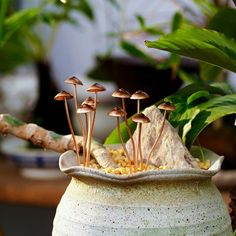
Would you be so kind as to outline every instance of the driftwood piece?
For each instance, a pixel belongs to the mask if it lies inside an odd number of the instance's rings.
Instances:
[[[30,141],[34,144],[46,149],[52,150],[57,152],[62,153],[68,150],[74,150],[74,143],[71,135],[61,135],[52,131],[47,130],[35,124],[23,122],[8,114],[0,114],[0,131],[3,135],[10,134],[22,139]],[[109,152],[103,145],[96,142],[92,142],[91,150],[91,154],[97,161],[103,168],[109,167],[117,167],[117,165],[111,157]],[[83,145],[83,137],[79,136],[75,136],[79,147],[82,149]]]

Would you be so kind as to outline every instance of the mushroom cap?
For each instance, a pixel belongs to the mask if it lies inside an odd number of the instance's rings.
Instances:
[[[119,89],[112,94],[112,97],[123,98],[130,98],[131,96],[131,94],[129,92],[122,88]]]
[[[137,123],[149,123],[150,121],[150,119],[142,113],[139,113],[135,115],[131,118],[132,120],[133,121]]]
[[[94,108],[91,106],[87,104],[82,104],[77,110],[76,112],[80,114],[84,114],[87,113],[94,111]]]
[[[82,81],[80,80],[75,76],[70,76],[72,77],[67,78],[64,82],[68,84],[79,85],[83,85]]]
[[[89,92],[101,92],[106,90],[105,87],[97,83],[94,83],[94,84],[90,86],[87,90]]]
[[[116,107],[112,109],[108,114],[109,116],[118,117],[124,117],[126,113],[120,108],[118,107]]]
[[[95,103],[95,100],[91,97],[87,97],[82,103],[83,106],[85,104],[93,107]]]
[[[145,92],[141,90],[136,91],[133,95],[132,93],[132,96],[129,98],[131,99],[135,99],[136,100],[149,98],[149,95]]]
[[[67,100],[72,99],[70,98],[74,98],[73,97],[70,93],[63,90],[57,94],[54,98],[54,99],[58,101],[62,101],[66,99]]]
[[[158,107],[158,109],[160,109],[168,111],[172,111],[176,110],[176,107],[170,103],[168,102],[167,102],[160,104]]]

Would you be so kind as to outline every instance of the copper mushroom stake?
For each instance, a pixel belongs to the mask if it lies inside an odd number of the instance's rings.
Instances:
[[[74,97],[71,94],[65,91],[61,91],[61,92],[57,94],[54,98],[56,101],[64,101],[65,103],[66,116],[67,116],[68,123],[72,137],[74,144],[76,150],[77,160],[78,165],[80,165],[80,161],[79,152],[78,146],[76,142],[74,131],[73,129],[71,120],[68,108],[67,100],[71,99]]]
[[[141,143],[141,138],[142,124],[145,123],[149,123],[150,121],[150,119],[148,117],[141,113],[139,113],[137,114],[132,117],[132,121],[137,123],[140,124],[140,129],[138,131],[138,151],[140,163],[140,169],[143,170],[143,159]],[[134,163],[135,166],[139,165],[137,164],[139,163]]]
[[[157,136],[156,140],[153,145],[148,155],[145,169],[147,169],[148,165],[148,161],[149,162],[154,149],[155,149],[155,148],[159,141],[163,132],[164,127],[167,114],[167,111],[173,111],[177,108],[176,107],[168,102],[161,104],[158,106],[158,109],[164,110],[163,120],[162,123],[158,137]]]
[[[88,153],[90,153],[88,149],[91,148],[87,145],[88,135],[90,134],[91,126],[91,119],[88,119],[87,113],[88,115],[88,113],[92,114],[92,111],[95,109],[91,106],[86,104],[82,104],[77,110],[77,113],[82,114],[86,115],[85,116],[86,123],[88,127],[87,126],[87,131],[85,136],[83,138],[83,163],[86,168],[89,164],[90,158],[90,156],[88,156]]]
[[[124,111],[118,107],[116,107],[112,109],[113,110],[108,113],[109,116],[116,117],[117,119],[117,129],[119,137],[120,140],[125,153],[129,161],[130,169],[130,173],[132,173],[132,169],[131,162],[128,152],[122,138],[120,130],[120,119],[118,118],[123,117],[126,115]]]

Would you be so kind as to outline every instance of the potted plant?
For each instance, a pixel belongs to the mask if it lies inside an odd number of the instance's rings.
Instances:
[[[138,158],[128,158],[133,152],[128,154],[118,147],[108,148],[93,141],[90,147],[91,128],[95,117],[97,106],[95,102],[88,105],[87,101],[80,106],[77,111],[79,115],[88,114],[88,125],[85,126],[87,131],[85,137],[75,137],[73,131],[71,136],[62,136],[51,131],[46,130],[34,124],[27,124],[8,115],[0,114],[0,131],[5,134],[10,133],[22,138],[27,139],[48,149],[52,149],[63,152],[69,150],[60,157],[60,167],[62,171],[72,177],[71,182],[62,198],[57,210],[54,222],[53,235],[75,235],[89,233],[97,235],[104,234],[111,235],[127,233],[131,234],[168,235],[174,232],[178,234],[203,234],[228,235],[232,232],[229,216],[218,191],[215,186],[211,183],[210,179],[219,169],[222,158],[209,151],[194,148],[192,154],[196,157],[201,158],[201,152],[205,160],[199,162],[191,156],[177,134],[165,119],[166,111],[163,117],[155,106],[146,109],[144,116],[139,113],[139,100],[148,97],[145,93],[139,91],[132,95],[130,99],[137,99],[138,114],[131,119],[138,124],[138,128],[133,137],[137,141],[136,151]],[[124,110],[115,108],[108,114],[117,118],[122,117],[126,119]],[[57,95],[55,99],[64,101],[67,108],[67,100],[71,99],[73,95],[63,92]],[[87,90],[96,92],[104,90],[101,86],[93,85]],[[174,110],[173,106],[163,104],[159,109]],[[152,151],[163,150],[167,151],[160,157]],[[77,146],[84,151],[80,158],[77,152],[71,150],[77,150]],[[204,170],[199,168],[199,163],[205,164],[210,162]],[[154,164],[161,159],[170,161],[163,164]],[[146,152],[153,152],[151,161],[149,165],[149,156]],[[153,138],[152,130],[157,141],[154,143],[150,142]],[[155,147],[162,138],[165,142]],[[148,129],[145,123],[151,123]],[[141,130],[148,132],[141,135]],[[87,155],[91,151],[91,158]],[[69,116],[67,121],[71,124]],[[118,121],[118,134],[120,132]],[[216,92],[220,90],[211,89]],[[120,134],[118,139],[122,140]]]
[[[30,139],[35,142],[41,140],[40,144],[46,147],[64,151],[68,149],[77,150],[77,146],[83,148],[85,163],[90,151],[97,163],[89,163],[93,168],[89,168],[85,165],[78,164],[78,155],[73,151],[64,152],[60,160],[60,167],[62,171],[72,176],[72,180],[65,193],[58,207],[54,223],[53,235],[75,235],[87,233],[97,235],[138,234],[159,235],[182,234],[215,235],[231,235],[232,231],[227,211],[216,188],[210,181],[211,177],[220,167],[221,158],[212,153],[200,148],[197,152],[197,157],[205,157],[211,159],[210,168],[205,171],[193,168],[187,169],[167,169],[158,165],[152,170],[148,170],[148,160],[146,164],[147,170],[142,165],[141,142],[140,138],[142,128],[140,120],[139,100],[147,96],[136,96],[140,91],[132,95],[131,99],[137,99],[137,115],[130,119],[138,123],[136,134],[139,156],[139,167],[134,157],[133,164],[127,164],[126,159],[118,162],[125,162],[124,167],[130,168],[128,174],[122,175],[122,163],[119,172],[115,172],[118,164],[109,155],[109,150],[96,142],[90,144],[92,129],[97,107],[97,87],[102,91],[101,86],[92,86],[95,93],[94,103],[86,110],[90,115],[87,128],[89,135],[85,137],[62,136],[35,126],[29,137],[29,131],[32,124],[28,125],[7,115],[0,115],[0,129],[2,133],[11,133],[20,137]],[[169,147],[171,151],[168,155],[173,158],[181,148],[187,155],[180,155],[190,164],[195,159],[189,158],[187,148],[181,144],[183,142],[188,148],[203,128],[216,119],[225,115],[235,113],[236,103],[235,94],[227,94],[224,89],[202,84],[192,84],[163,99],[167,102],[175,103],[176,110],[172,112],[169,118],[170,122],[174,127],[178,126],[180,137],[169,125],[163,116],[154,106],[145,111],[147,117],[150,110],[154,110],[157,118],[152,125],[157,126],[159,134],[156,138],[163,137],[170,132],[178,139],[177,148]],[[149,46],[172,50],[177,54],[179,47],[185,55],[189,54],[194,57],[234,71],[235,63],[234,53],[236,46],[235,42],[221,34],[211,30],[188,28],[162,38],[157,42],[145,42]],[[127,130],[127,120],[120,129],[118,121],[118,128],[106,139],[106,144],[124,142],[126,137],[119,135]],[[109,114],[116,117],[126,117],[124,109],[115,109]],[[103,173],[97,168],[97,164],[106,169]],[[66,103],[66,99],[73,97],[67,94],[62,100]],[[125,148],[120,157],[129,159],[124,154]],[[151,140],[151,136],[144,135],[146,140]],[[143,123],[150,122],[144,116]],[[180,47],[185,42],[187,46]],[[152,126],[150,130],[156,130]],[[84,143],[88,143],[84,149]],[[163,100],[157,104],[162,104]]]

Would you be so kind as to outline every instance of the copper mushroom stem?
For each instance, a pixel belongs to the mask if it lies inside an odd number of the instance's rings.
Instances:
[[[112,109],[113,110],[108,113],[109,116],[116,117],[117,119],[117,129],[120,141],[121,141],[121,144],[128,159],[130,168],[130,173],[132,173],[132,169],[131,160],[129,156],[128,152],[124,143],[123,140],[120,129],[120,117],[124,117],[125,116],[125,112],[121,109],[118,107],[116,107]]]
[[[91,129],[89,131],[88,138],[88,142],[87,157],[89,161],[90,159],[90,157],[91,145],[93,133],[95,122],[96,115],[97,103],[97,93],[102,92],[106,90],[103,86],[97,83],[94,84],[87,89],[88,92],[93,92],[95,93],[94,104],[94,111],[92,121]]]
[[[132,146],[133,152],[133,160],[135,160],[135,155],[136,153],[134,140],[128,123],[126,110],[125,99],[130,98],[131,96],[131,94],[129,92],[122,88],[119,89],[112,94],[112,96],[117,98],[121,98],[122,102],[122,108],[124,112],[124,121],[130,138]],[[127,157],[130,158],[130,156]]]
[[[132,118],[133,121],[141,125],[138,126],[138,148],[140,160],[140,167],[142,171],[143,169],[143,158],[142,149],[141,138],[142,124],[145,123],[149,123],[150,121],[150,119],[148,117],[141,113],[134,115]],[[138,164],[139,163],[135,163],[136,167]],[[138,160],[135,161],[138,162]]]
[[[65,91],[61,91],[61,92],[57,94],[54,98],[54,99],[58,101],[63,101],[64,99],[66,114],[68,122],[68,123],[72,137],[74,144],[76,150],[77,160],[78,165],[80,165],[80,159],[78,145],[77,145],[74,132],[71,120],[68,108],[67,100],[71,99],[72,98],[74,97],[69,93]]]
[[[145,92],[141,90],[136,91],[133,95],[132,93],[132,96],[130,98],[130,99],[137,100],[137,112],[139,115],[140,111],[140,100],[141,100],[149,98],[149,95]],[[135,155],[136,162],[135,160],[136,166],[137,164],[137,156],[140,156],[140,154],[138,150],[136,154]],[[140,130],[140,123],[137,124],[137,129]],[[137,166],[134,167],[137,168]]]
[[[89,136],[91,132],[91,121],[92,120],[88,119],[88,113],[92,114],[92,111],[95,109],[91,106],[86,104],[82,104],[77,110],[77,113],[86,115],[85,116],[86,122],[86,126],[89,126],[85,128],[87,129],[87,131],[85,137],[83,139],[83,163],[86,168],[89,164],[89,159],[87,155],[88,151],[88,145],[87,141],[89,140]]]
[[[87,146],[88,138],[89,128],[88,122],[92,123],[91,122],[91,117],[92,113],[91,111],[89,118],[87,114],[85,114],[85,119],[86,133],[83,143],[83,151],[84,149],[83,156],[83,160],[86,160],[87,156]],[[93,98],[91,97],[89,97],[85,99],[82,103],[82,105],[88,105],[92,107],[94,110],[94,105],[95,103]],[[91,127],[90,128],[91,130]]]
[[[173,111],[177,108],[175,106],[170,104],[171,103],[167,103],[169,102],[161,104],[157,107],[160,109],[164,110],[164,113],[162,123],[159,134],[156,139],[148,155],[146,164],[145,169],[146,170],[148,166],[148,164],[150,160],[151,156],[159,141],[163,132],[166,118],[167,114],[167,111]]]

